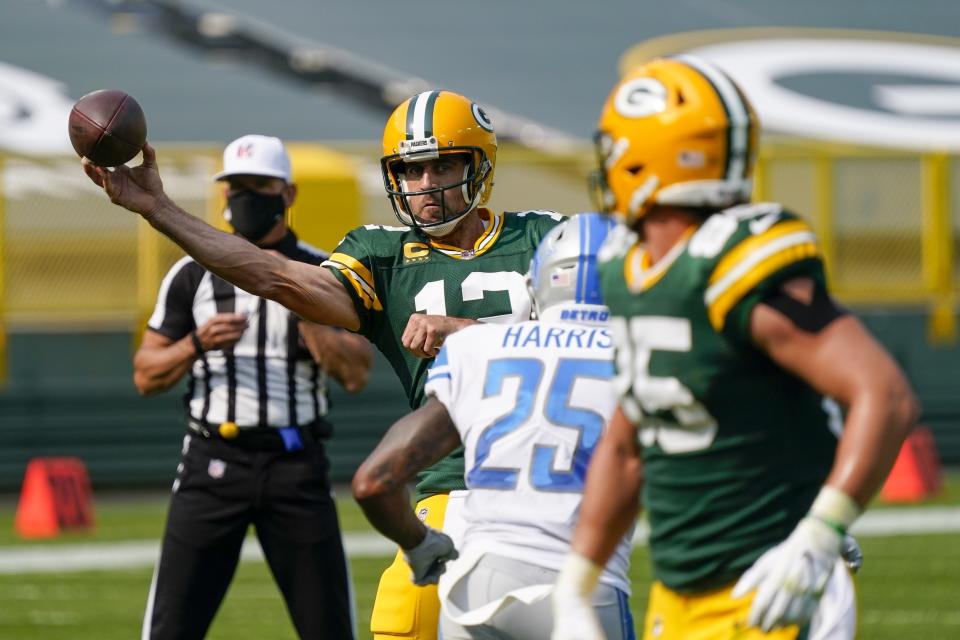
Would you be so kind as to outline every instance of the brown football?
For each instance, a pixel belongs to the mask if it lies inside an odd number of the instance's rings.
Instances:
[[[146,120],[140,105],[127,93],[117,90],[98,90],[84,96],[77,101],[69,116],[69,137],[76,152],[101,167],[114,167],[125,163],[134,158],[143,146],[146,139]]]

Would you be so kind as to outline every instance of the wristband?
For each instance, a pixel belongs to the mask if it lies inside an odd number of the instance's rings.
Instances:
[[[202,344],[198,336],[196,330],[190,332],[191,341],[196,352],[196,356],[202,356],[204,352]]]
[[[849,528],[862,512],[861,508],[847,493],[825,484],[821,489],[809,511],[809,515],[822,521],[843,536]]]
[[[575,593],[586,598],[592,593],[598,582],[603,569],[587,558],[575,552],[569,552],[557,580],[557,590]]]

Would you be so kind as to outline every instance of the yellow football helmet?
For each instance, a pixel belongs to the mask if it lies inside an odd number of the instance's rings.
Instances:
[[[750,200],[759,124],[754,109],[738,86],[721,69],[690,55],[654,60],[625,75],[610,94],[603,108],[595,138],[600,168],[594,177],[593,189],[602,210],[620,215],[632,226],[655,205],[664,205],[708,209],[723,208]]]
[[[445,235],[455,227],[458,220],[478,206],[485,204],[491,195],[497,148],[496,136],[491,122],[481,107],[464,96],[448,91],[428,91],[413,96],[398,106],[390,117],[384,130],[381,166],[386,191],[397,216],[402,223],[435,236]],[[465,154],[470,156],[461,181],[435,189],[416,191],[406,191],[403,177],[404,164],[438,159],[441,154]],[[438,192],[442,202],[444,190],[459,186],[467,207],[436,222],[424,223],[411,213],[408,197]]]

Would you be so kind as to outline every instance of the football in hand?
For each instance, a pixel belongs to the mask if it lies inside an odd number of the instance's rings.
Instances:
[[[69,115],[69,137],[76,152],[101,167],[113,167],[121,165],[133,159],[142,148],[146,139],[146,120],[140,105],[127,93],[117,90],[98,90],[84,96],[77,101]]]

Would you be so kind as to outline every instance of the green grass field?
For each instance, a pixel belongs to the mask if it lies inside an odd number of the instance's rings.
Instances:
[[[881,640],[923,639],[928,640],[960,638],[960,534],[862,538],[866,564],[858,579],[861,638]],[[126,639],[139,637],[139,629],[152,569],[59,573],[29,573],[0,575],[0,638],[22,640]],[[244,562],[240,568],[208,637],[222,640],[239,638],[284,639],[296,637],[266,566],[260,562]],[[94,533],[66,535],[42,545],[156,539],[162,530],[166,497],[152,494],[143,496],[102,496],[97,503],[97,529]],[[366,630],[379,575],[391,558],[355,558],[350,562],[356,591],[359,638],[370,637]],[[638,618],[643,613],[650,576],[646,548],[638,548],[633,555],[633,610]],[[0,505],[0,548],[29,547],[40,543],[20,541],[13,531],[13,502]],[[341,499],[340,506],[342,525],[347,532],[370,530],[353,501]],[[960,474],[949,475],[944,492],[926,505],[960,505]]]

